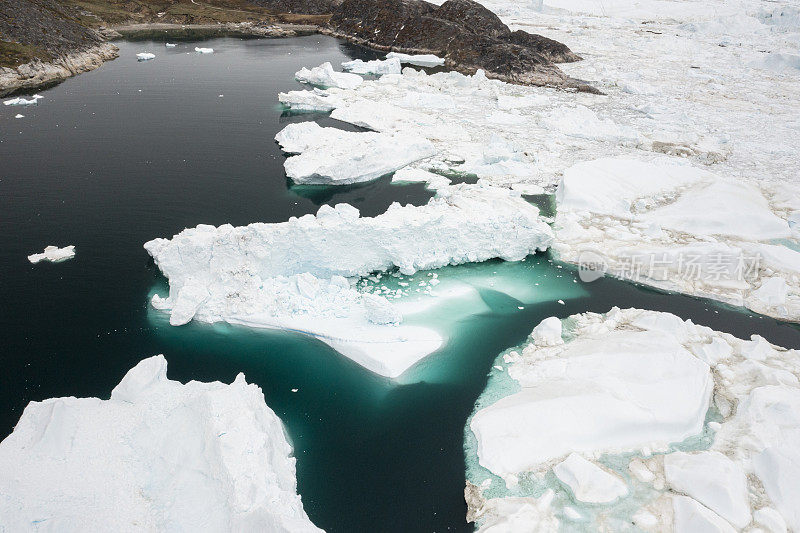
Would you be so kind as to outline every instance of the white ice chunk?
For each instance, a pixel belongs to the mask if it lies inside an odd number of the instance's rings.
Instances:
[[[154,59],[156,57],[155,54],[147,52],[143,52],[141,53],[137,53],[136,56],[138,61],[145,61]]]
[[[342,67],[348,71],[357,74],[371,74],[375,75],[394,74],[400,74],[402,69],[400,60],[396,58],[391,58],[393,59],[364,61],[358,59],[342,63]]]
[[[19,97],[10,99],[3,102],[5,106],[19,106],[17,105],[26,106],[33,105],[38,103],[38,100],[43,98],[43,96],[37,94],[28,99],[23,97]]]
[[[693,499],[685,496],[677,495],[673,497],[674,527],[674,531],[679,532],[728,533],[735,533],[736,531],[732,526],[718,515]]]
[[[301,82],[321,87],[332,87],[344,89],[352,89],[360,85],[364,80],[356,74],[335,72],[330,62],[326,62],[321,65],[311,69],[303,68],[299,71],[295,73],[295,78]]]
[[[0,443],[0,514],[8,531],[136,531],[320,531],[308,519],[296,490],[295,461],[281,421],[266,405],[260,387],[247,383],[241,373],[232,384],[191,382],[184,384],[166,378],[167,363],[162,355],[143,360],[126,375],[108,399],[66,397],[28,403],[12,434]]]
[[[563,343],[562,336],[562,322],[556,317],[549,317],[540,322],[532,331],[531,337],[536,345],[545,346],[557,345]]]
[[[195,52],[202,54],[210,54],[214,53],[214,48],[196,47],[194,48]]]
[[[431,67],[440,66],[446,63],[444,59],[432,54],[423,54],[415,55],[393,52],[389,52],[386,56],[387,59],[397,59],[402,63],[425,67]]]
[[[399,323],[402,318],[389,302],[360,292],[351,286],[351,279],[397,266],[403,275],[452,264],[483,261],[496,257],[511,261],[520,260],[539,249],[546,249],[553,235],[549,227],[538,215],[538,210],[512,191],[476,185],[457,185],[444,190],[423,207],[392,205],[387,212],[374,218],[360,217],[358,210],[346,204],[320,207],[318,213],[275,224],[255,224],[235,228],[227,224],[218,228],[203,225],[185,230],[171,239],[155,239],[144,245],[170,283],[169,298],[153,298],[153,305],[171,313],[170,322],[178,326],[194,318],[207,322],[223,321],[255,327],[295,330],[318,338],[371,371],[394,378],[440,347],[444,339],[435,330]]]
[[[333,128],[322,128],[313,121],[288,125],[276,135],[276,140],[286,152],[300,154],[285,160],[286,175],[296,183],[341,185],[370,181],[395,171],[411,163],[433,156],[436,152],[432,143],[426,139],[410,135],[369,132],[349,132]]]
[[[573,452],[636,449],[646,446],[663,446],[698,433],[702,427],[713,385],[708,365],[689,353],[673,335],[655,331],[632,331],[623,329],[582,336],[556,348],[530,346],[531,357],[511,366],[508,374],[519,382],[521,390],[477,412],[469,425],[477,439],[480,464],[501,477],[527,471],[546,461]],[[550,358],[542,360],[531,355],[539,350],[549,350]],[[548,438],[540,438],[546,431]]]
[[[165,43],[165,47],[169,48],[173,48],[177,46],[177,44],[175,43]]]
[[[751,520],[746,474],[741,467],[724,455],[715,451],[706,451],[692,454],[680,452],[668,453],[664,458],[666,481],[677,491],[692,497],[740,529],[745,527]]]
[[[47,261],[57,263],[73,258],[75,255],[75,246],[71,245],[61,248],[52,245],[46,247],[42,253],[34,254],[28,256],[28,259],[33,265],[41,261]]]
[[[572,453],[565,460],[554,467],[553,471],[558,478],[568,486],[578,501],[589,503],[608,503],[628,494],[627,486],[618,476],[611,474],[577,454]]]

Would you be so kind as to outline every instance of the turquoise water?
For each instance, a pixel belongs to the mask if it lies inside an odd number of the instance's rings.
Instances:
[[[208,57],[185,53],[196,44],[187,42],[171,52],[153,42],[121,43],[121,58],[46,91],[39,106],[22,110],[26,119],[12,119],[20,110],[0,106],[0,326],[3,336],[0,383],[0,438],[9,434],[27,402],[56,396],[109,396],[111,389],[140,359],[164,352],[170,379],[231,382],[240,371],[263,389],[267,403],[285,422],[297,455],[298,487],[309,516],[327,531],[466,531],[464,427],[498,353],[523,341],[540,319],[589,311],[605,312],[613,305],[660,309],[742,337],[755,332],[780,345],[800,347],[800,334],[795,327],[701,300],[665,294],[609,279],[581,285],[573,268],[552,263],[544,253],[515,264],[497,261],[438,270],[438,303],[408,318],[447,334],[447,345],[396,381],[375,376],[318,341],[297,334],[193,323],[175,328],[147,304],[154,289],[162,293],[167,284],[141,246],[149,239],[169,236],[200,223],[241,225],[256,221],[275,222],[315,211],[321,203],[350,202],[368,216],[383,212],[391,202],[422,204],[432,195],[420,185],[393,186],[388,177],[366,185],[336,189],[294,189],[283,174],[283,156],[272,137],[288,123],[311,118],[327,126],[348,127],[325,116],[288,115],[275,105],[277,92],[302,87],[291,78],[300,67],[376,55],[322,36],[275,40],[218,39],[206,44],[217,51]],[[29,265],[25,257],[49,244],[77,245],[77,258],[60,264]],[[383,276],[377,285],[418,287],[432,277],[423,271],[410,279]],[[137,64],[134,53],[155,50],[156,60]],[[461,290],[459,298],[446,298],[447,287]],[[418,293],[412,289],[404,300],[412,302]]]

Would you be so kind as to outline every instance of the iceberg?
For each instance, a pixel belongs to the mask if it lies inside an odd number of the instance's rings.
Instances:
[[[349,132],[335,128],[323,128],[313,121],[288,125],[274,137],[284,151],[291,154],[300,154],[288,158],[284,164],[287,176],[297,184],[316,184],[339,185],[371,181],[415,162],[435,155],[436,151],[432,143],[426,139],[410,135],[369,132]]]
[[[800,251],[778,244],[796,237],[791,226],[792,200],[782,197],[783,191],[756,183],[726,179],[704,169],[667,157],[652,159],[604,158],[576,164],[565,171],[557,190],[556,243],[553,248],[560,259],[581,265],[591,262],[601,265],[600,272],[669,290],[716,299],[786,320],[800,321]]]
[[[40,95],[36,94],[29,99],[21,97],[14,98],[7,100],[3,102],[5,106],[27,106],[37,104],[39,99],[44,97]]]
[[[168,48],[173,48],[177,46],[177,44],[175,43],[167,43],[169,42],[165,43],[165,47]]]
[[[444,59],[432,54],[421,54],[415,55],[393,52],[389,52],[386,56],[387,60],[397,59],[402,63],[411,64],[416,66],[429,67],[434,67],[443,65],[445,63],[445,59]]]
[[[365,61],[358,59],[342,63],[342,67],[348,71],[357,74],[370,75],[400,74],[402,69],[401,62],[398,58],[391,58],[393,59]]]
[[[444,340],[439,333],[426,327],[404,324],[402,314],[384,297],[359,291],[355,282],[364,275],[397,267],[402,274],[494,258],[516,261],[549,246],[553,232],[538,215],[538,210],[512,191],[476,185],[458,185],[443,190],[426,205],[418,207],[393,204],[382,216],[361,217],[358,210],[346,204],[320,207],[318,213],[275,224],[254,223],[243,227],[203,225],[185,230],[171,239],[153,239],[144,246],[170,283],[169,297],[153,296],[152,305],[170,314],[170,324],[180,325],[194,319],[206,322],[222,321],[254,327],[294,330],[317,338],[372,372],[395,378],[441,346]]]
[[[681,319],[673,314],[644,310],[614,308],[606,314],[586,313],[565,318],[556,343],[554,316],[543,321],[523,344],[498,356],[488,383],[466,428],[468,517],[480,527],[513,519],[517,508],[533,508],[586,530],[620,530],[633,523],[649,531],[702,529],[727,532],[745,529],[754,521],[763,525],[786,524],[790,530],[800,528],[800,514],[797,510],[800,440],[800,351],[776,347],[757,335],[746,341]],[[545,506],[539,496],[544,489],[556,492]]]
[[[33,265],[41,261],[47,261],[55,263],[65,261],[74,257],[75,255],[75,245],[71,245],[61,248],[54,246],[47,246],[42,253],[33,254],[28,256],[28,259]]]
[[[214,53],[214,48],[196,47],[194,48],[195,52],[202,54],[210,54]]]
[[[296,490],[295,461],[280,418],[266,405],[262,391],[239,374],[232,384],[191,382],[184,384],[166,378],[167,362],[161,355],[143,360],[125,375],[109,399],[64,397],[32,402],[26,407],[12,434],[0,443],[0,515],[9,531],[53,530],[58,531],[128,531],[132,530],[231,531],[321,531],[308,519]]]
[[[335,72],[330,62],[326,62],[319,66],[311,69],[303,68],[295,74],[296,80],[305,83],[325,88],[353,89],[359,86],[364,80],[356,74]]]
[[[24,118],[25,116],[21,114],[18,114],[13,118],[17,119]]]
[[[151,53],[144,52],[142,53],[138,53],[136,54],[138,62],[139,61],[145,61],[154,59],[156,57],[155,54]]]

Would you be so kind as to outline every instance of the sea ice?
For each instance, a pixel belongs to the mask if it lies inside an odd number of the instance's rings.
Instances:
[[[209,54],[214,53],[214,49],[212,48],[199,47],[195,47],[195,52],[202,54]]]
[[[393,52],[389,52],[386,56],[387,60],[396,59],[402,63],[425,67],[434,67],[443,65],[445,61],[444,59],[432,54],[423,54],[415,55]]]
[[[516,507],[535,504],[543,487],[557,491],[549,506],[538,510],[568,517],[578,512],[583,529],[621,530],[632,522],[649,531],[733,531],[745,529],[754,521],[772,531],[798,530],[800,523],[798,478],[800,453],[800,352],[776,347],[757,335],[747,341],[700,326],[668,313],[616,308],[605,314],[585,313],[564,320],[563,344],[541,343],[533,333],[526,343],[497,357],[506,367],[492,375],[467,427],[467,485],[469,516],[483,524],[482,510],[492,501],[492,522],[502,522],[503,501]],[[580,502],[607,502],[603,505],[574,506],[572,497],[559,497],[566,489],[547,481],[550,469]],[[603,468],[584,459],[601,457]],[[496,483],[490,473],[504,478],[506,485]],[[492,500],[483,500],[483,494],[492,494]]]
[[[325,88],[353,89],[360,85],[364,80],[356,74],[339,72],[335,72],[330,62],[326,62],[321,65],[311,69],[303,68],[295,74],[295,78],[301,82]]]
[[[38,103],[38,100],[44,97],[40,95],[36,94],[29,99],[21,97],[14,98],[3,101],[4,105],[9,106],[16,106],[20,105],[25,106],[33,105]]]
[[[374,75],[395,74],[400,74],[402,69],[400,60],[394,57],[393,59],[365,61],[358,59],[342,63],[342,67],[348,71],[357,74],[370,74]]]
[[[725,179],[709,171],[663,155],[654,159],[605,158],[577,164],[565,171],[556,194],[558,212],[555,224],[557,240],[554,249],[560,259],[578,264],[599,263],[608,274],[678,292],[713,298],[777,317],[796,321],[800,320],[800,252],[775,243],[793,236],[789,212],[779,189]]]
[[[166,378],[167,362],[161,355],[144,360],[134,367],[112,391],[110,399],[64,397],[29,403],[11,435],[0,443],[0,514],[4,527],[11,531],[134,531],[321,531],[309,521],[296,490],[295,462],[280,419],[266,404],[260,387],[247,383],[240,373],[232,384],[192,382],[184,384]]]
[[[71,245],[61,248],[54,246],[47,246],[42,253],[33,254],[28,256],[28,259],[33,265],[41,261],[47,261],[57,263],[73,258],[75,255],[75,245]]]
[[[173,48],[177,46],[177,44],[175,43],[165,43],[165,47],[169,48]]]
[[[617,476],[607,472],[595,464],[587,460],[578,454],[572,453],[565,460],[553,467],[553,472],[562,482],[568,486],[578,501],[589,503],[608,503],[628,494],[627,485]]]
[[[136,54],[138,62],[139,61],[145,61],[154,59],[156,57],[155,54],[151,53],[144,52],[142,53],[138,53]]]
[[[369,132],[349,132],[335,128],[324,128],[313,122],[303,122],[288,125],[276,135],[276,140],[285,152],[298,155],[287,158],[284,164],[287,176],[296,183],[336,185],[358,183],[376,179],[417,161],[433,156],[436,152],[432,143],[426,139],[410,135]]]
[[[18,114],[13,118],[17,119],[24,118],[25,116],[21,114]]]
[[[374,218],[360,217],[358,210],[346,204],[322,206],[316,216],[308,215],[277,224],[253,224],[242,227],[201,225],[168,239],[155,239],[144,245],[170,283],[169,298],[153,297],[152,306],[169,312],[172,325],[184,324],[193,318],[207,322],[224,321],[256,327],[295,330],[318,338],[371,371],[394,378],[441,346],[444,339],[436,330],[403,324],[401,315],[385,297],[362,293],[353,286],[358,277],[397,266],[403,275],[452,264],[483,261],[497,257],[513,262],[548,247],[553,235],[548,225],[539,218],[537,209],[512,191],[477,185],[450,186],[422,207],[392,205],[385,213]]]

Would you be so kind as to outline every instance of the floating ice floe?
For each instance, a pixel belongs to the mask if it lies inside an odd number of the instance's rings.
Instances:
[[[18,114],[13,118],[17,119],[24,118],[25,116],[21,114]]]
[[[71,245],[61,248],[54,246],[47,246],[42,253],[33,254],[28,256],[28,259],[33,265],[41,261],[47,261],[55,263],[65,261],[74,257],[75,255],[75,245]]]
[[[392,179],[392,183],[402,184],[415,183],[424,183],[426,188],[430,190],[437,190],[449,186],[452,181],[447,177],[418,168],[404,167],[394,173]]]
[[[787,320],[800,321],[800,252],[780,243],[800,240],[800,233],[789,221],[800,206],[800,197],[790,185],[765,186],[726,179],[681,161],[662,157],[648,161],[618,158],[608,158],[580,163],[566,170],[557,191],[558,212],[555,225],[557,240],[554,249],[561,259],[578,264],[598,264],[600,272],[673,291],[712,298]]]
[[[375,75],[394,74],[400,74],[402,69],[400,60],[396,58],[392,58],[394,59],[365,61],[358,59],[342,63],[342,67],[348,71],[357,74],[371,74]]]
[[[23,97],[19,97],[10,99],[3,102],[5,106],[27,106],[37,104],[39,100],[43,98],[43,96],[38,94],[34,94],[29,100]]]
[[[386,60],[397,59],[402,63],[416,65],[414,66],[430,67],[440,66],[446,63],[444,59],[432,54],[421,54],[415,55],[393,52],[389,52],[386,56]]]
[[[325,88],[329,88],[352,89],[358,86],[363,82],[363,78],[355,74],[334,71],[330,62],[326,62],[319,66],[309,69],[304,67],[299,71],[295,73],[295,78],[301,82]]]
[[[56,531],[119,531],[142,530],[220,531],[243,530],[280,531],[321,531],[309,521],[296,490],[295,462],[280,419],[266,404],[260,387],[247,383],[240,373],[232,384],[170,381],[166,376],[167,362],[161,355],[144,360],[130,370],[113,390],[110,399],[64,397],[29,403],[11,435],[0,443],[0,515],[8,531],[29,531],[43,528]]]
[[[144,245],[170,283],[169,297],[153,296],[152,306],[170,313],[170,324],[179,325],[194,319],[206,322],[224,321],[255,327],[293,330],[316,337],[373,372],[394,378],[440,347],[445,339],[438,332],[426,327],[403,324],[403,315],[383,296],[361,292],[354,286],[359,277],[396,267],[405,274],[452,264],[483,261],[497,257],[514,262],[548,246],[553,235],[548,225],[539,218],[537,209],[509,190],[462,185],[450,187],[421,207],[393,205],[385,213],[374,218],[360,217],[358,210],[346,204],[321,207],[316,216],[308,215],[282,223],[211,227],[203,225],[185,230],[171,239],[155,239]]]
[[[175,43],[165,43],[165,47],[169,48],[173,48],[177,46],[177,44]]]
[[[315,184],[338,185],[371,181],[415,162],[435,155],[436,151],[432,143],[426,139],[411,135],[370,132],[350,132],[334,128],[323,128],[313,121],[287,125],[275,138],[285,152],[298,155],[287,158],[284,164],[287,176],[297,184]]]
[[[551,336],[533,335],[522,345],[499,356],[492,374],[467,428],[467,497],[470,517],[483,527],[513,519],[520,507],[536,509],[539,516],[553,516],[563,528],[619,530],[633,523],[646,531],[738,531],[757,524],[773,532],[800,528],[798,468],[800,457],[800,352],[773,346],[757,335],[747,341],[694,324],[668,313],[615,308],[606,314],[585,313],[565,319],[562,343],[554,344]],[[533,497],[545,490],[556,492],[545,501]],[[550,471],[561,483],[553,483]],[[545,330],[558,330],[550,323]]]
[[[156,57],[155,54],[151,53],[144,52],[142,53],[138,53],[136,54],[138,62],[139,61],[145,61],[154,59]]]
[[[195,47],[195,52],[202,54],[210,54],[214,53],[214,49],[213,48],[199,47]]]

